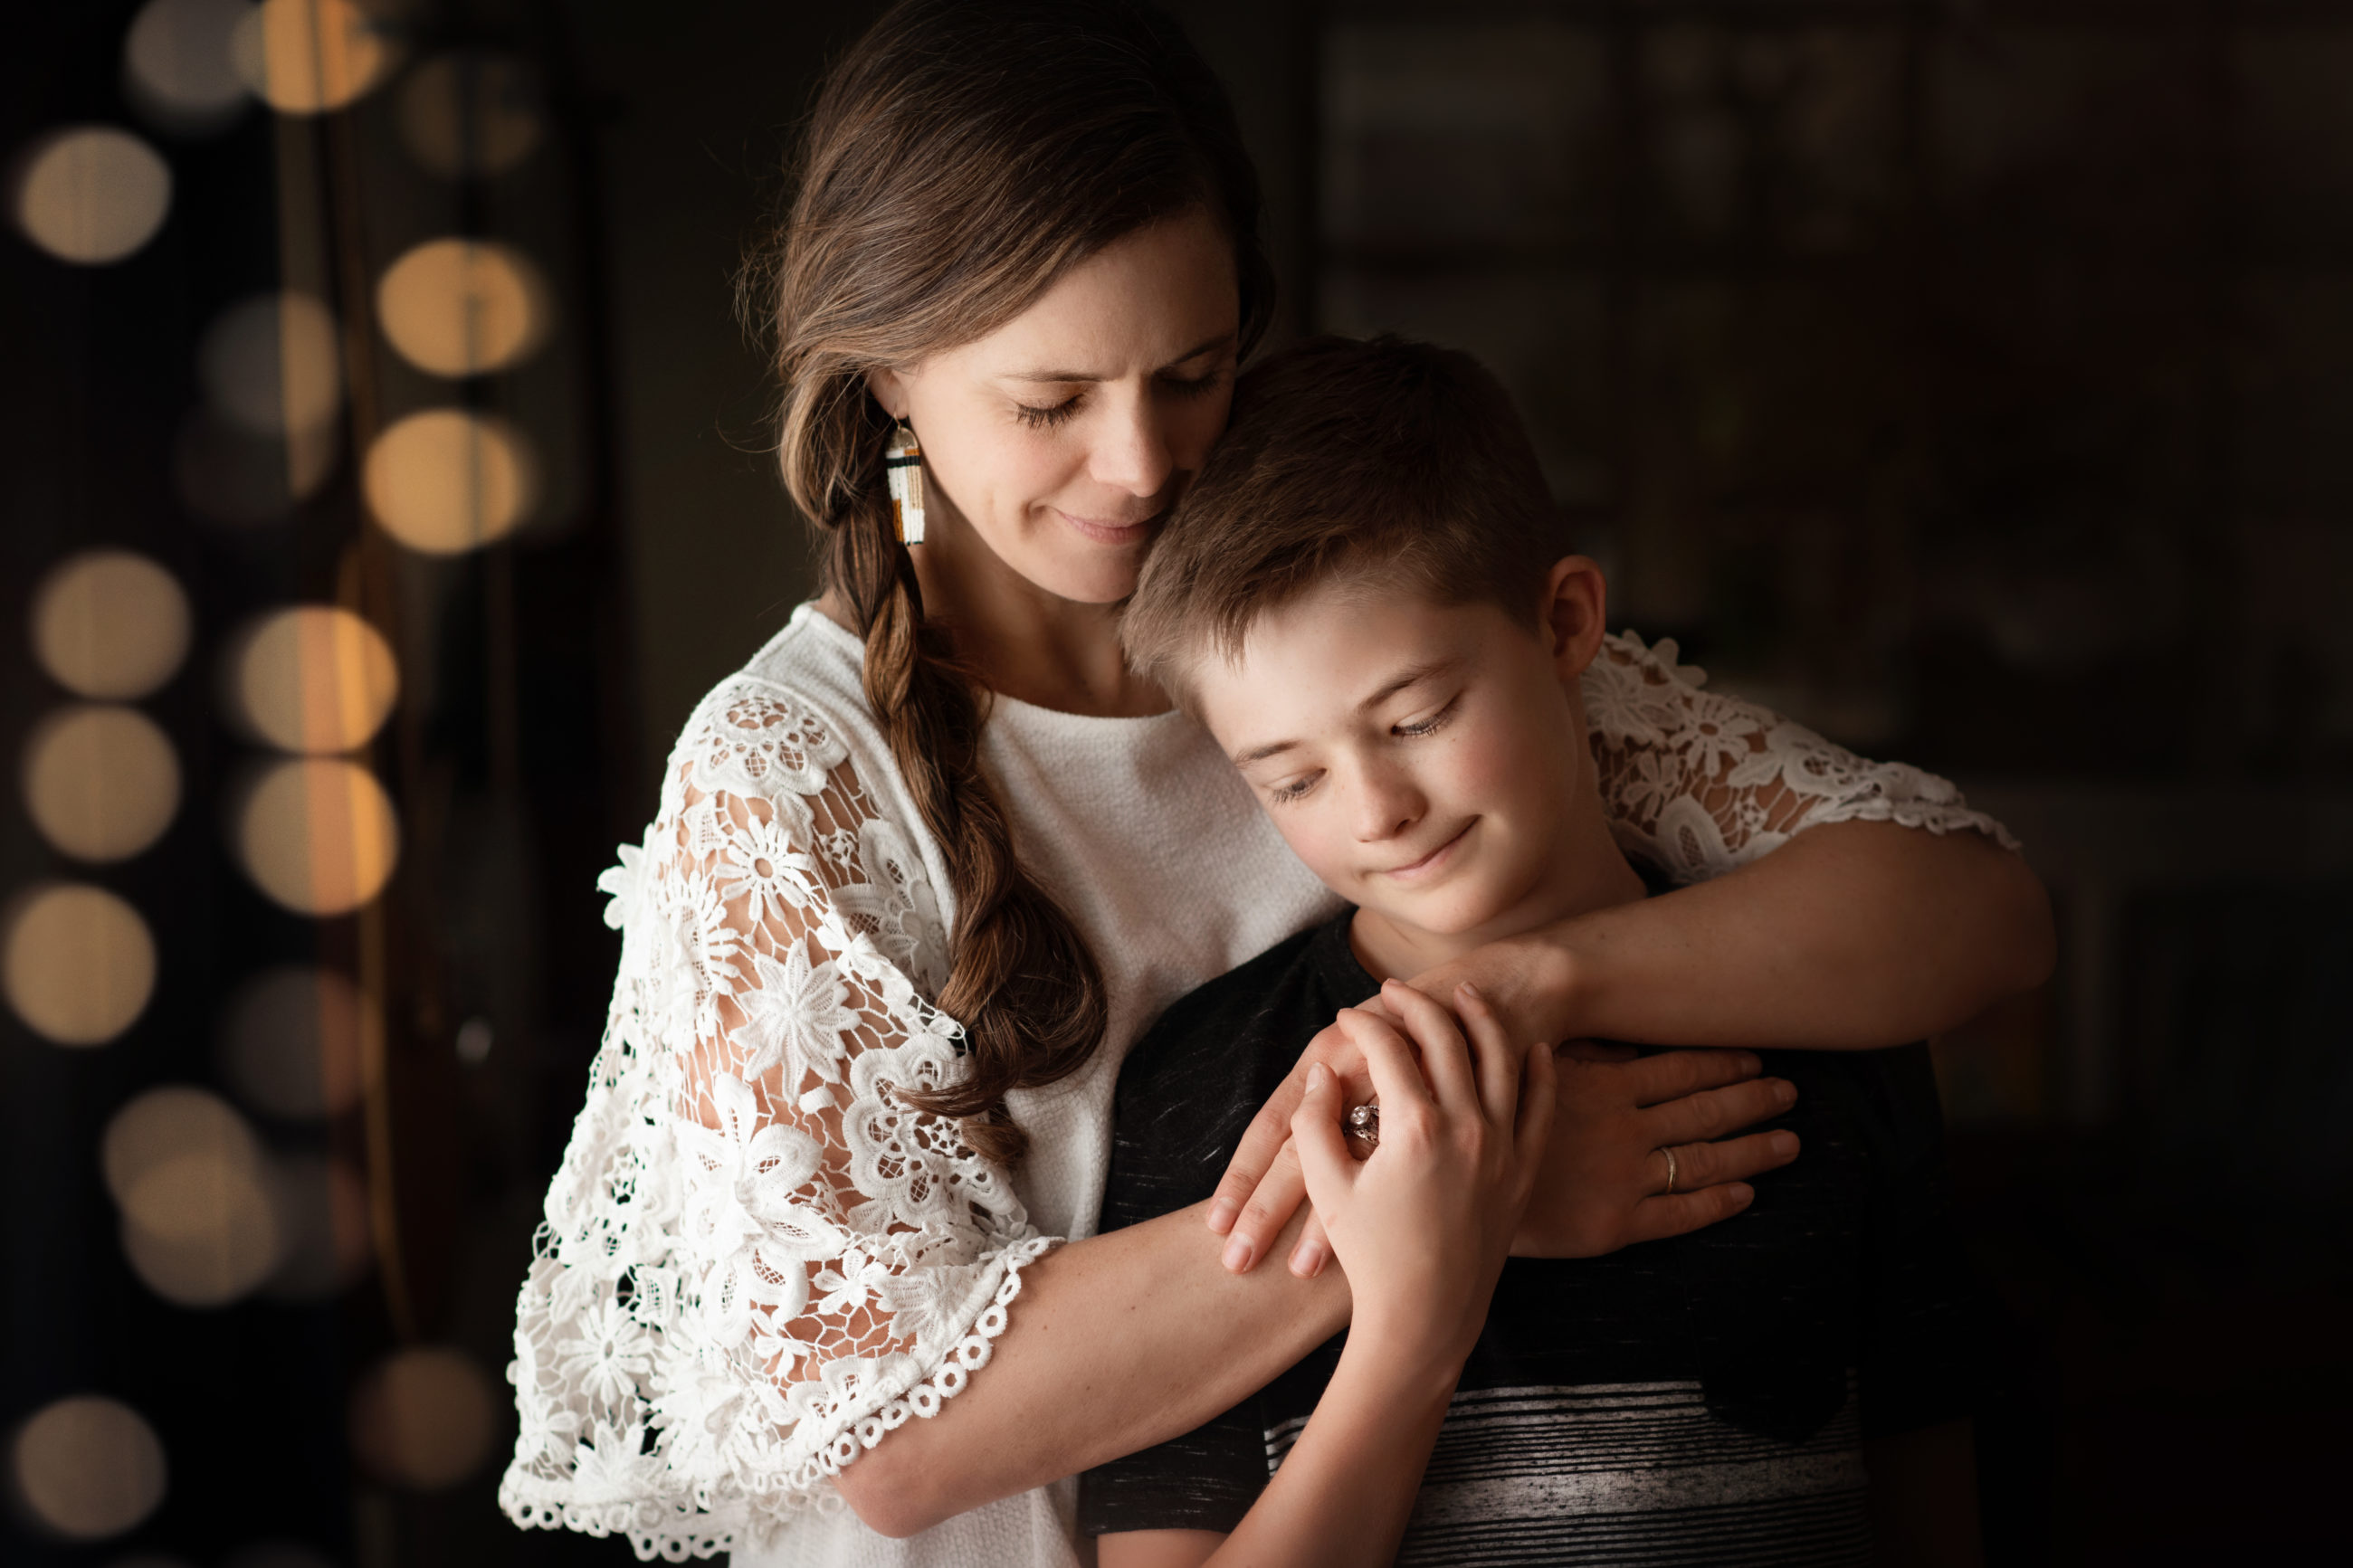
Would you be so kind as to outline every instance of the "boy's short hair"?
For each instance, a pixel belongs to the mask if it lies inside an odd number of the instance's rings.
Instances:
[[[1157,538],[1121,625],[1130,662],[1187,702],[1187,670],[1205,652],[1236,658],[1258,616],[1313,588],[1337,580],[1402,582],[1445,604],[1490,604],[1533,618],[1547,569],[1570,550],[1563,520],[1507,392],[1473,357],[1460,352],[1387,335],[1363,341],[1330,335],[1306,341],[1255,366],[1237,382],[1229,427]]]

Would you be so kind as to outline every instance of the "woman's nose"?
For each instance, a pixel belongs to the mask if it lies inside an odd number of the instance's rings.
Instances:
[[[1114,400],[1114,408],[1102,425],[1091,458],[1090,474],[1096,481],[1140,498],[1156,497],[1168,486],[1173,469],[1169,441],[1162,417],[1147,393],[1138,393]]]

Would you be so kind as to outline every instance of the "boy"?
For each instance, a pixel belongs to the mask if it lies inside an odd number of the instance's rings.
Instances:
[[[1302,859],[1354,908],[1178,1001],[1123,1066],[1106,1230],[1208,1197],[1248,1120],[1335,1011],[1483,943],[1647,893],[1611,838],[1600,805],[1578,681],[1603,647],[1604,582],[1592,562],[1570,553],[1531,447],[1501,387],[1466,355],[1387,339],[1311,342],[1255,369],[1237,390],[1230,429],[1158,540],[1123,628],[1132,656],[1212,731]],[[1751,1210],[1709,1230],[1590,1260],[1511,1259],[1450,1405],[1398,1562],[1858,1563],[1874,1560],[1873,1512],[1881,1512],[1880,1560],[1972,1562],[1976,1524],[1966,1457],[1966,1320],[1941,1192],[1941,1122],[1923,1047],[1868,1054],[1770,1053],[1767,1069],[1796,1083],[1803,1158],[1759,1186]],[[1312,1412],[1339,1355],[1335,1340],[1238,1409],[1190,1435],[1092,1471],[1082,1480],[1081,1527],[1102,1540],[1103,1567],[1204,1562],[1248,1510]],[[1897,1523],[1927,1544],[1893,1540],[1871,1482],[1909,1468]]]

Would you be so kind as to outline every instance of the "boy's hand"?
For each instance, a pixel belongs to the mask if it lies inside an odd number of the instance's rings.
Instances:
[[[1714,1142],[1723,1134],[1781,1114],[1795,1089],[1781,1080],[1760,1080],[1758,1058],[1742,1050],[1683,1050],[1626,1060],[1630,1054],[1578,1045],[1563,1047],[1558,1063],[1558,1135],[1550,1140],[1546,1167],[1513,1249],[1517,1256],[1594,1257],[1632,1243],[1694,1231],[1741,1210],[1753,1197],[1744,1180],[1796,1157],[1795,1135],[1778,1131]],[[1306,1194],[1289,1134],[1309,1068],[1319,1063],[1333,1073],[1348,1105],[1374,1098],[1361,1051],[1336,1024],[1318,1034],[1247,1131],[1208,1214],[1211,1229],[1230,1236],[1223,1261],[1234,1272],[1245,1272],[1264,1257]],[[1293,1272],[1311,1277],[1330,1258],[1329,1243],[1312,1218],[1289,1262]],[[1667,1194],[1665,1147],[1675,1149],[1675,1192]],[[1396,1020],[1377,999],[1363,1009]]]

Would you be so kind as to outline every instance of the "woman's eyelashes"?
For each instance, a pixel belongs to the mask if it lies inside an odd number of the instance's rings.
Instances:
[[[1085,399],[1085,393],[1075,393],[1066,400],[1049,405],[1015,404],[1015,417],[1030,428],[1050,429],[1064,425],[1079,413]],[[1159,384],[1180,398],[1190,399],[1208,395],[1224,384],[1229,373],[1221,368],[1197,378],[1165,375],[1157,378]]]

